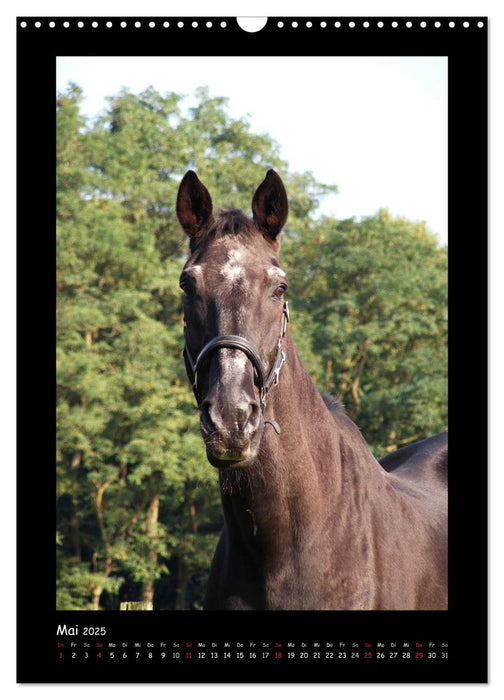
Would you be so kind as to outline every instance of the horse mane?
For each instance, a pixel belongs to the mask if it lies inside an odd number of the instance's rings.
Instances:
[[[325,392],[321,392],[321,396],[326,406],[332,415],[335,417],[343,415],[346,415],[343,403],[340,400]]]
[[[217,214],[217,218],[208,232],[208,236],[216,239],[231,235],[243,238],[250,238],[257,235],[257,229],[252,219],[248,217],[240,210],[232,208],[228,210],[220,210]]]

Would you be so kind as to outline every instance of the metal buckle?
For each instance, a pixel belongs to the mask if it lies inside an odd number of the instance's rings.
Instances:
[[[288,301],[284,301],[283,313],[282,322],[281,337],[284,337],[287,330],[287,325],[290,319],[289,309],[288,305]]]
[[[285,353],[283,349],[281,351],[281,357],[279,365],[275,368],[274,375],[275,376],[274,381],[274,385],[278,384],[279,380],[279,374],[282,367],[285,361]]]

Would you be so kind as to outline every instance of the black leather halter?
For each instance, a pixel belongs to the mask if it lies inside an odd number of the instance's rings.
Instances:
[[[189,347],[187,328],[184,322],[185,347],[183,353],[187,374],[199,407],[203,401],[197,386],[198,372],[203,362],[210,354],[222,348],[236,349],[244,352],[251,362],[255,369],[257,374],[256,384],[259,388],[261,404],[264,407],[268,393],[273,385],[278,384],[280,371],[285,359],[285,353],[282,347],[282,340],[285,335],[289,318],[288,302],[285,300],[283,310],[280,334],[277,344],[277,352],[274,364],[267,375],[259,355],[254,346],[245,338],[233,335],[224,335],[215,337],[206,344],[194,360]]]

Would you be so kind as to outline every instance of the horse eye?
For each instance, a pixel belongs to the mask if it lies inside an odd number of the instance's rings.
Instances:
[[[186,279],[184,279],[180,281],[179,285],[185,296],[192,296],[194,293],[194,288],[190,281]]]
[[[274,292],[274,296],[279,297],[279,298],[282,297],[286,290],[287,289],[285,285],[282,284],[277,287]]]

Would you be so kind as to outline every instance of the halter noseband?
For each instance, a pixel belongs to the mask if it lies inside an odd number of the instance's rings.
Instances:
[[[203,401],[197,386],[198,372],[204,360],[212,353],[221,348],[237,349],[246,354],[257,372],[257,383],[260,393],[261,406],[264,407],[268,393],[273,385],[278,384],[280,371],[285,359],[285,353],[282,347],[282,340],[286,333],[289,316],[288,302],[284,301],[280,335],[277,344],[277,353],[274,363],[267,377],[263,364],[255,347],[245,338],[233,335],[224,335],[215,337],[206,344],[194,360],[189,348],[187,329],[184,322],[185,347],[183,353],[187,374],[199,407]]]

